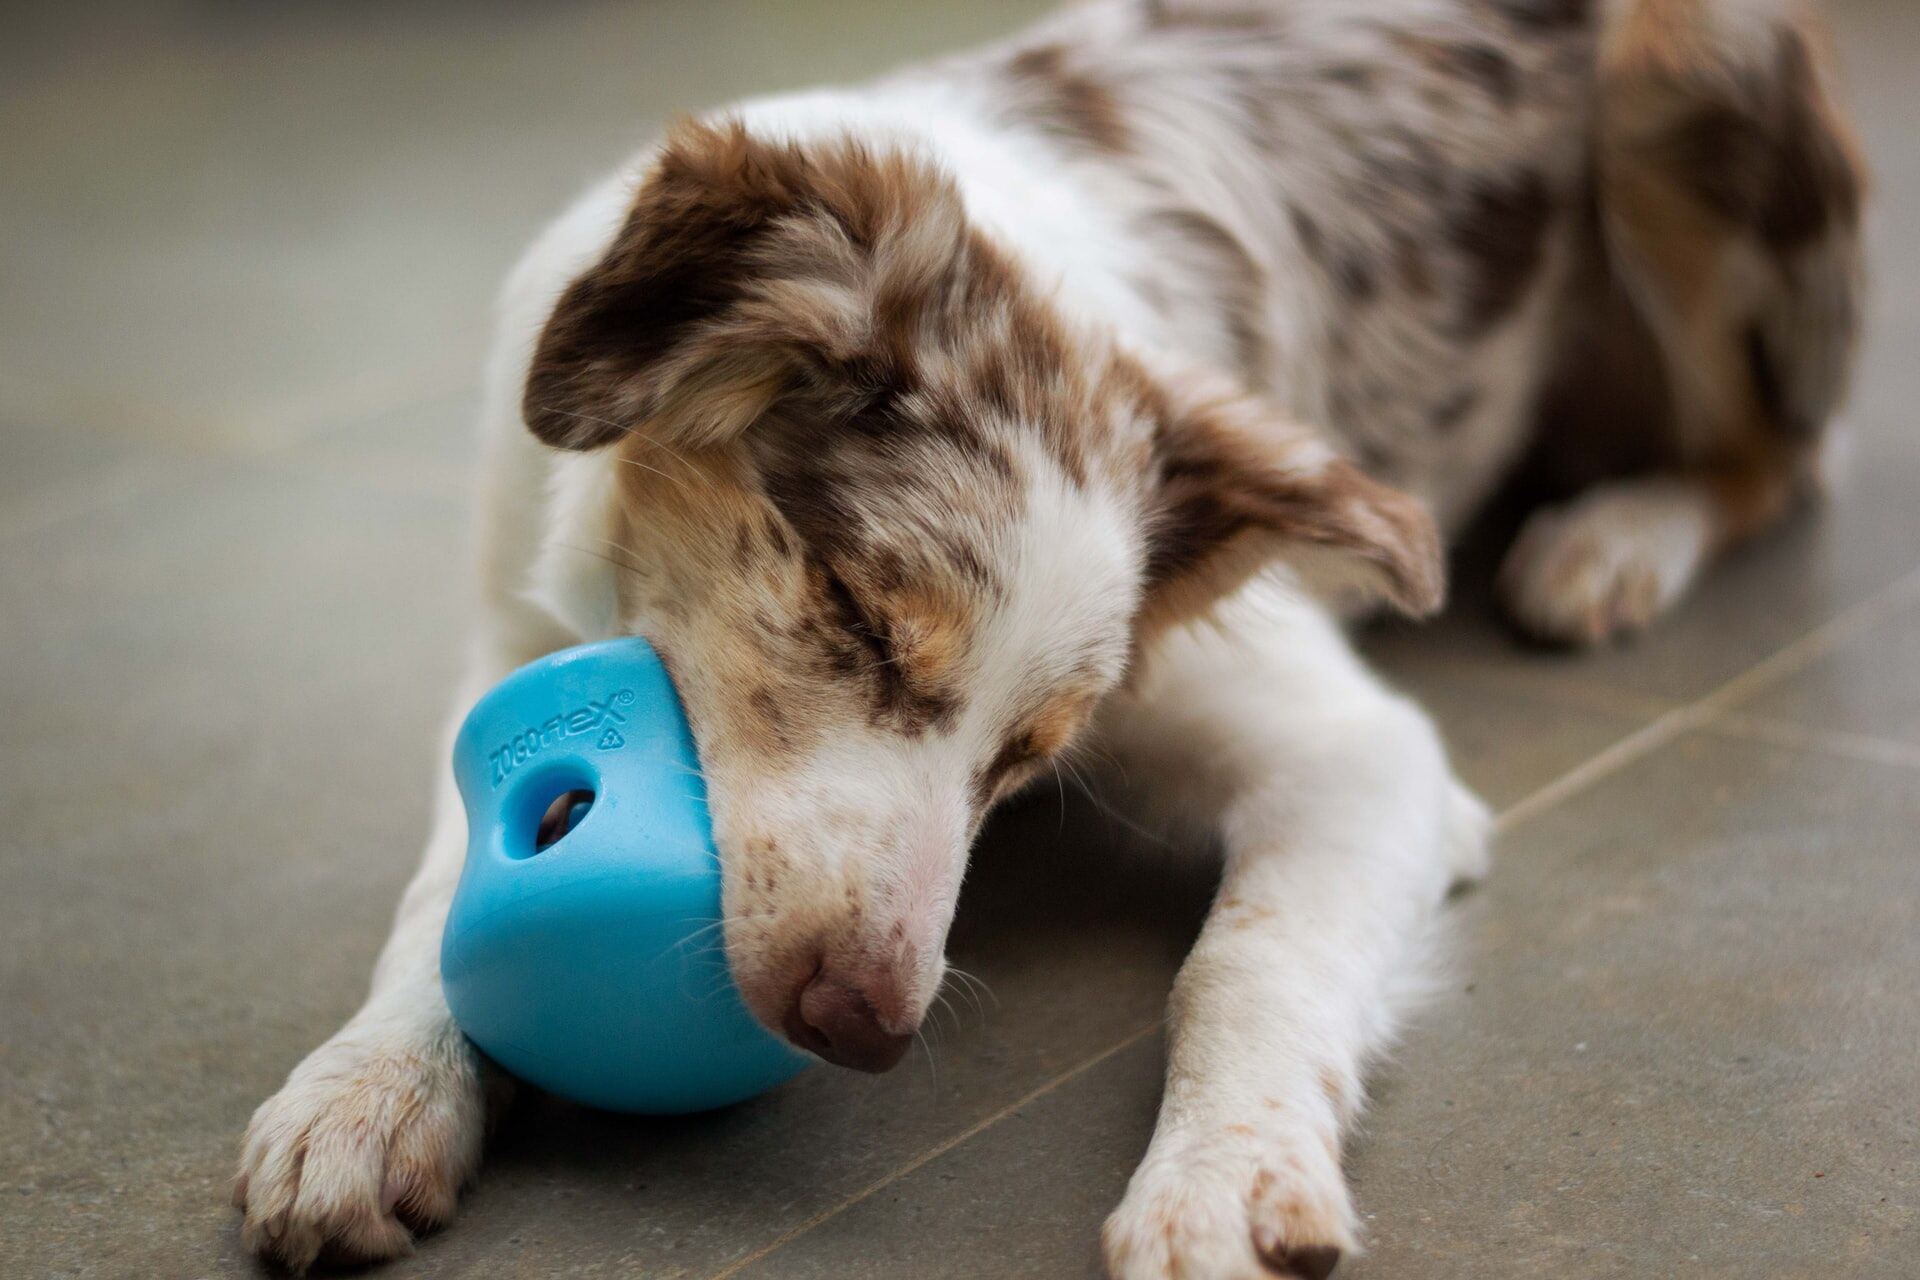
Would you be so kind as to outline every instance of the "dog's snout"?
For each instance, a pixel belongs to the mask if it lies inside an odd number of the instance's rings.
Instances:
[[[823,970],[815,974],[798,993],[785,1018],[784,1029],[791,1042],[835,1065],[876,1073],[888,1071],[902,1059],[910,1043],[910,1035],[886,1030],[866,990]]]

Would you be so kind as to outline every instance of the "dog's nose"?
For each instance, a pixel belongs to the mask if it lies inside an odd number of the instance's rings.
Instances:
[[[784,1019],[784,1032],[794,1044],[836,1065],[874,1073],[888,1071],[900,1061],[910,1044],[910,1035],[885,1031],[866,992],[824,972],[817,973],[802,990]]]

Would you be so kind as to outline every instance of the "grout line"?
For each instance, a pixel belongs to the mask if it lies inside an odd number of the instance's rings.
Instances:
[[[1849,732],[1827,730],[1773,718],[1747,715],[1735,712],[1727,714],[1701,726],[1706,731],[1732,739],[1761,742],[1786,748],[1908,769],[1920,769],[1920,747],[1902,742]]]
[[[1920,569],[1915,569],[1741,672],[1694,701],[1675,708],[1564,773],[1515,803],[1497,817],[1494,830],[1502,834],[1576,795],[1690,731],[1707,726],[1762,691],[1800,671],[1854,633],[1908,604],[1910,596],[1920,595]]]
[[[987,1129],[1158,1031],[1162,1024],[1156,1019],[958,1133],[881,1177],[846,1199],[788,1230],[772,1241],[710,1276],[708,1280],[726,1280],[805,1234],[965,1143]]]
[[[1629,734],[1525,796],[1496,816],[1493,826],[1495,835],[1504,835],[1517,826],[1594,785],[1676,738],[1693,726],[1695,718],[1694,704],[1671,711]]]

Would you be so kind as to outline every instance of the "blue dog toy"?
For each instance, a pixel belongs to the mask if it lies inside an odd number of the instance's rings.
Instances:
[[[457,735],[453,764],[469,823],[469,854],[445,927],[441,957],[443,983],[454,1018],[478,1047],[510,1071],[552,1092],[603,1108],[656,1114],[683,1113],[723,1106],[762,1092],[796,1075],[808,1060],[752,1020],[730,978],[719,933],[721,880],[693,738],[664,667],[645,640],[621,639],[568,649],[519,669],[478,701]],[[568,798],[564,824],[554,820],[561,798]]]

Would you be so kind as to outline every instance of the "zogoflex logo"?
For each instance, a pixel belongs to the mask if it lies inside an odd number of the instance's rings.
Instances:
[[[537,726],[529,726],[489,753],[492,785],[497,786],[517,768],[545,749],[569,738],[598,731],[598,738],[594,745],[598,750],[614,750],[626,745],[619,726],[626,724],[626,717],[618,708],[630,707],[636,696],[630,689],[619,689],[604,700],[589,699],[583,706],[557,714]]]

